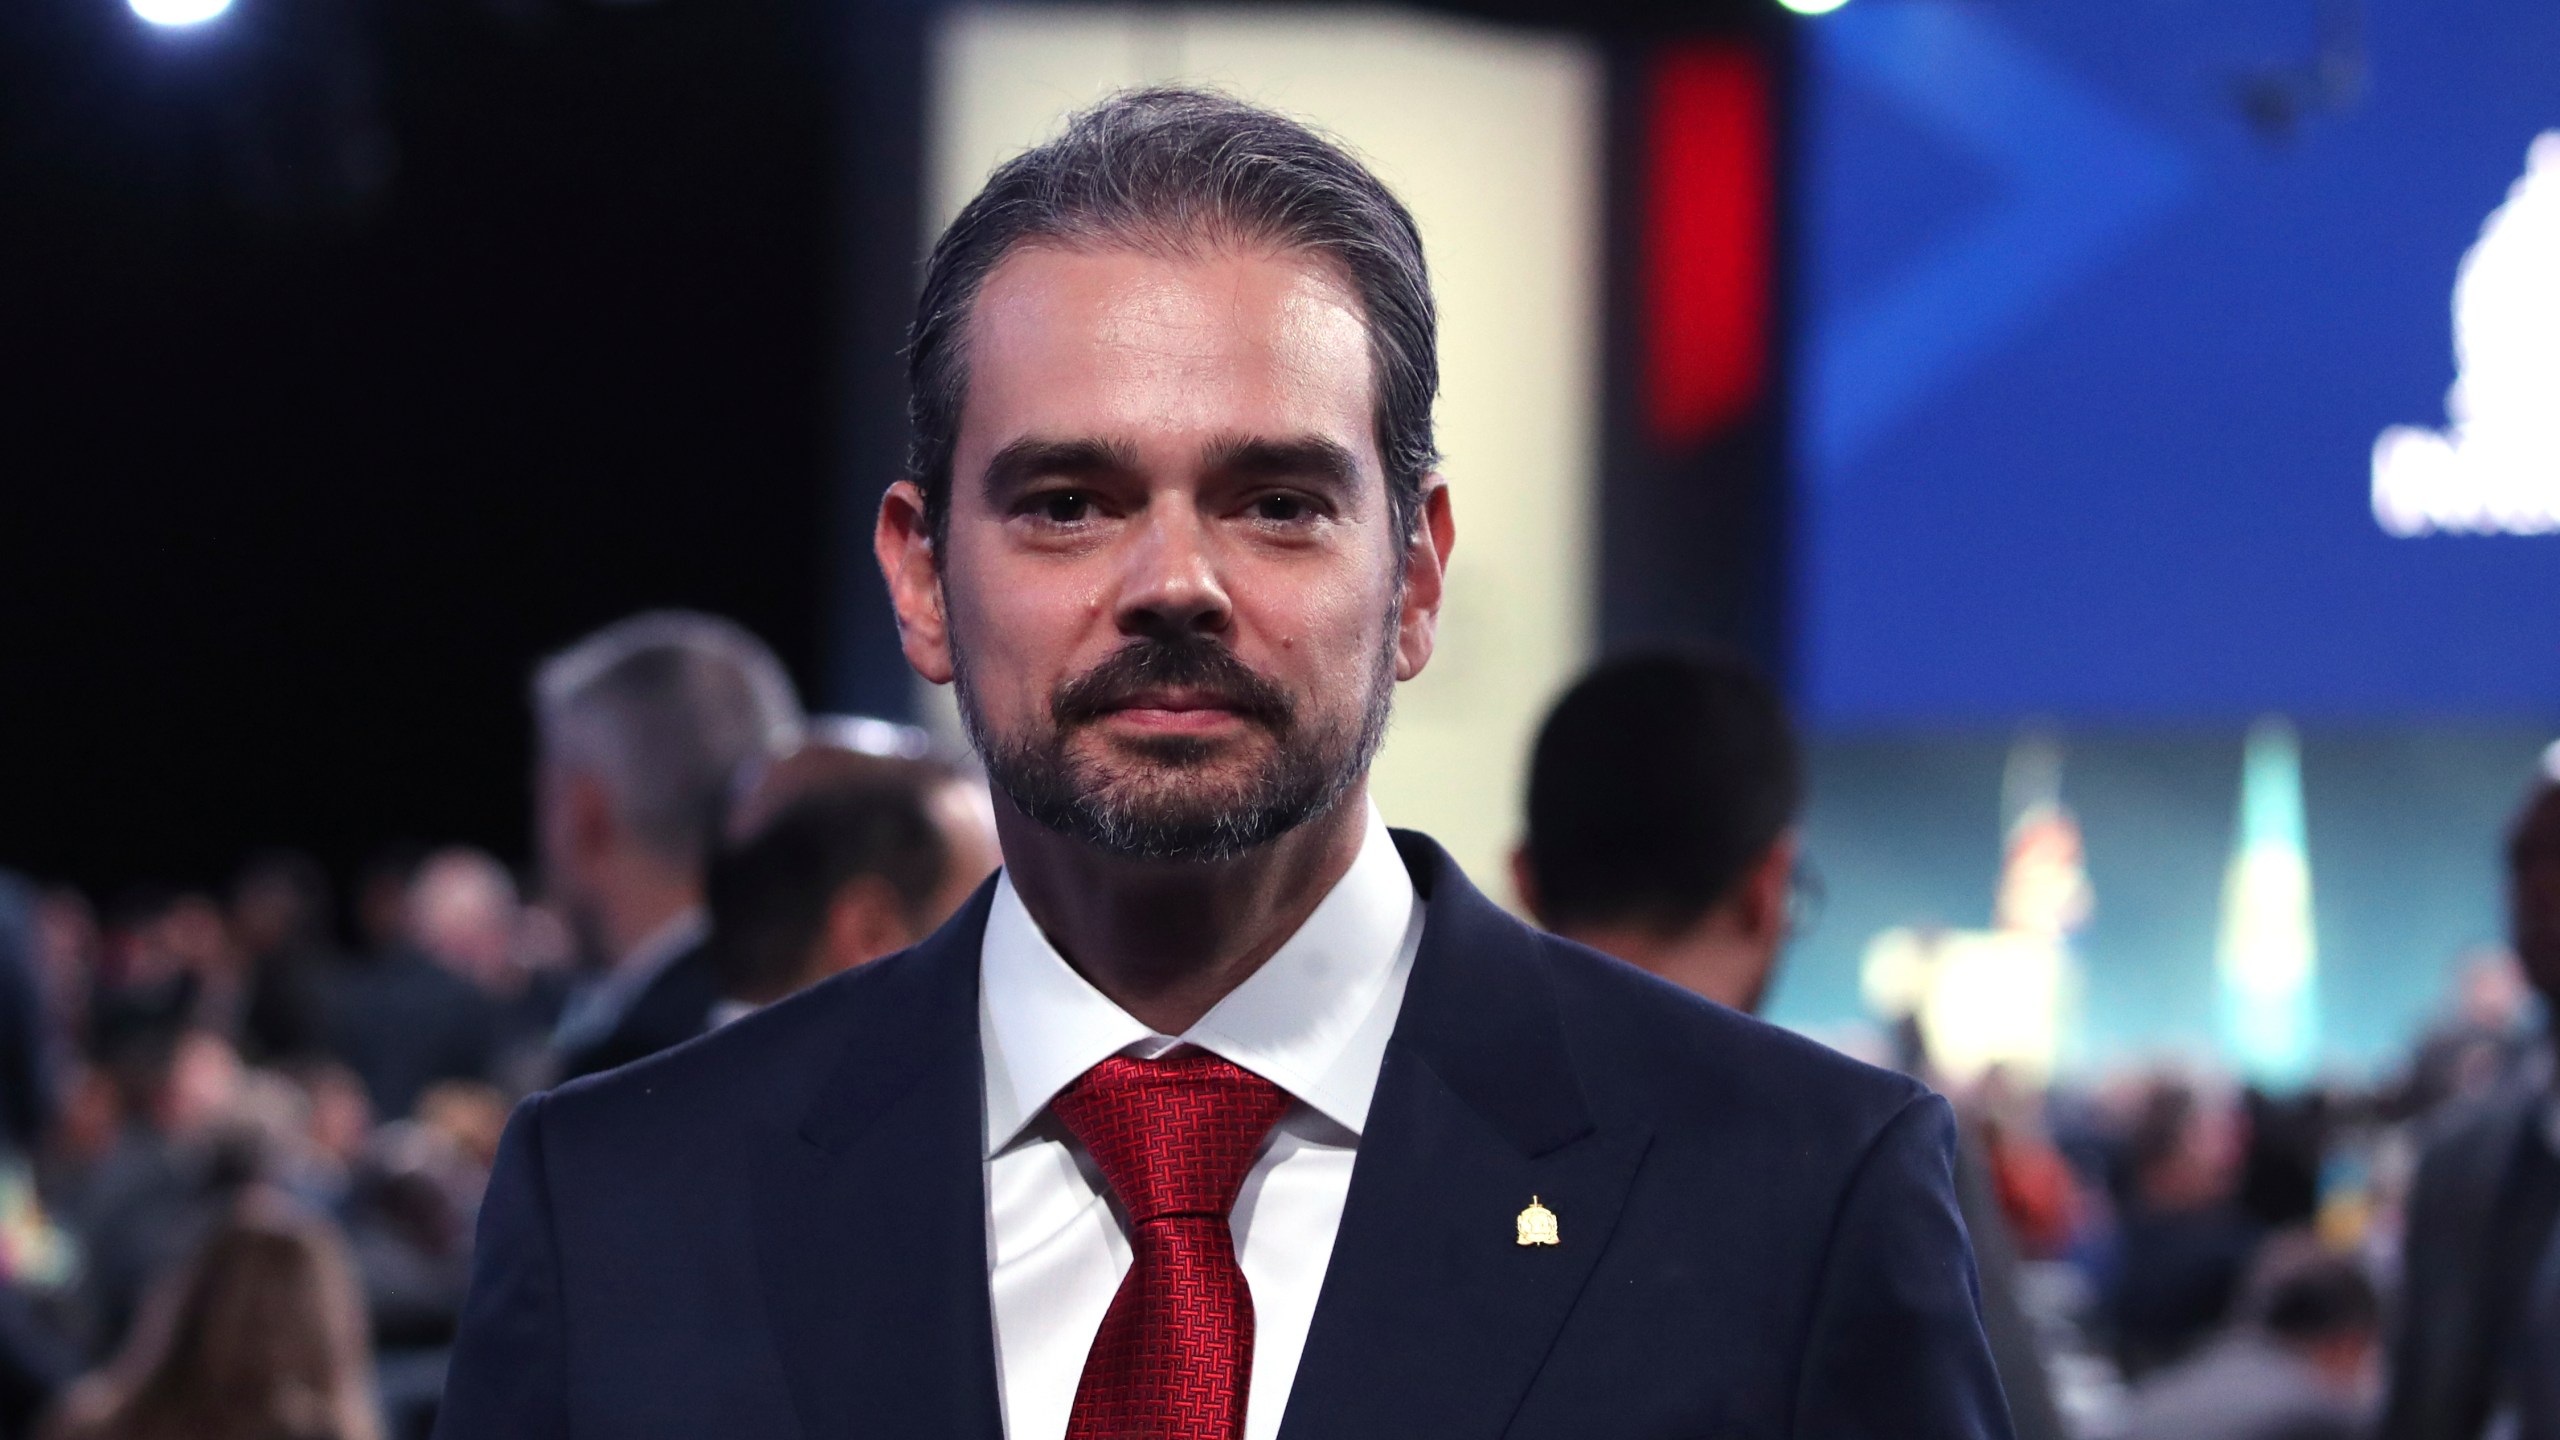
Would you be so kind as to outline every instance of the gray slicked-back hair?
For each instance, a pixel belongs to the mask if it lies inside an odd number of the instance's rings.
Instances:
[[[1340,266],[1363,303],[1373,362],[1375,430],[1399,537],[1412,535],[1424,478],[1439,462],[1431,416],[1438,385],[1435,311],[1418,230],[1407,208],[1345,148],[1296,121],[1210,90],[1151,88],[1121,93],[1073,116],[1060,136],[1003,164],[946,229],[929,256],[910,340],[911,479],[920,487],[937,538],[947,521],[953,455],[968,384],[967,320],[985,279],[1008,254],[1024,245],[1130,249],[1186,256],[1216,245],[1268,246],[1320,256]]]
[[[783,664],[761,640],[732,621],[697,612],[659,611],[633,616],[602,629],[541,663],[532,682],[533,702],[544,763],[591,772],[603,782],[623,822],[642,845],[668,860],[696,868],[705,863],[736,781],[747,767],[775,758],[797,744],[805,722],[800,702]]]

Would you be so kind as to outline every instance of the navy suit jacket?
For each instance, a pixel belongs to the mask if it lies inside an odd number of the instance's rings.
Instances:
[[[1525,927],[1482,897],[1428,839],[1399,833],[1397,842],[1429,906],[1423,939],[1364,1132],[1335,1249],[1284,1418],[1286,1440],[1460,1437],[1875,1437],[2006,1440],[2010,1427],[1979,1323],[1973,1266],[1951,1186],[1951,1114],[1921,1086],[1689,996],[1630,967]],[[826,1440],[1002,1437],[986,1252],[977,963],[990,890],[930,938],[652,1060],[527,1100],[509,1127],[482,1214],[476,1273],[437,1433],[446,1440]],[[1514,1221],[1535,1195],[1558,1219],[1558,1245],[1521,1247]]]

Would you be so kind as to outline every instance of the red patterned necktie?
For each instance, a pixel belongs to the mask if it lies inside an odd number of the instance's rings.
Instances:
[[[1096,1335],[1078,1386],[1066,1440],[1236,1440],[1242,1433],[1254,1338],[1252,1301],[1234,1249],[1229,1214],[1264,1138],[1291,1101],[1280,1087],[1216,1056],[1203,1053],[1170,1060],[1105,1059],[1052,1099],[1051,1110],[1086,1148],[1121,1202],[1132,1229],[1133,1261]]]

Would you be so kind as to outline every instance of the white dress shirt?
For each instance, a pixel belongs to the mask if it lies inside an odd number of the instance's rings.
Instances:
[[[1279,1428],[1343,1211],[1356,1150],[1420,939],[1425,909],[1374,807],[1355,863],[1292,937],[1261,967],[1178,1038],[1155,1033],[1104,996],[1063,960],[1029,915],[1007,877],[1000,879],[983,939],[980,1025],[985,1082],[990,1278],[1002,1411],[1009,1440],[1056,1440],[1065,1433],[1088,1351],[1133,1256],[1126,1229],[1106,1182],[1046,1107],[1054,1096],[1093,1065],[1117,1053],[1150,1058],[1185,1045],[1208,1050],[1273,1082],[1296,1098],[1256,1157],[1232,1216],[1232,1230],[1254,1306],[1256,1332],[1244,1440],[1273,1440]]]

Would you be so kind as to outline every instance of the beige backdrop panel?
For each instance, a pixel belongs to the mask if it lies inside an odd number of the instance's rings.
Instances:
[[[1424,829],[1446,843],[1484,889],[1508,896],[1507,853],[1517,836],[1526,752],[1543,707],[1585,662],[1591,649],[1598,322],[1599,64],[1583,44],[1515,30],[1386,10],[1332,12],[1000,6],[955,11],[939,41],[928,211],[935,233],[998,162],[1053,132],[1064,114],[1120,86],[1171,80],[1204,82],[1314,121],[1349,142],[1410,205],[1423,233],[1442,317],[1439,426],[1460,534],[1438,653],[1425,674],[1404,687],[1372,788],[1389,822]]]

